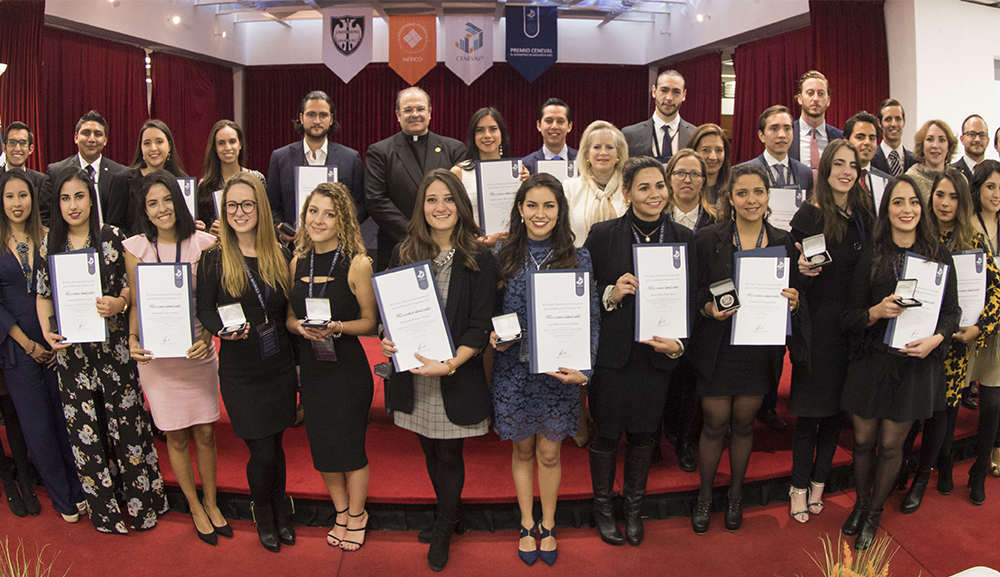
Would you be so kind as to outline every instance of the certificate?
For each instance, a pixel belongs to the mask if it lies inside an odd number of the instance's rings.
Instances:
[[[922,338],[929,337],[935,333],[941,304],[949,271],[948,265],[927,260],[922,256],[908,251],[905,257],[902,278],[917,280],[917,286],[913,297],[923,303],[918,307],[905,308],[900,316],[889,320],[884,342],[891,348],[896,349],[904,348],[906,344]]]
[[[962,313],[959,325],[963,327],[972,326],[976,324],[985,305],[986,287],[986,257],[981,249],[952,253],[953,257],[958,291],[958,298]]]
[[[528,277],[528,326],[530,350],[529,373],[540,373],[556,371],[563,367],[580,370],[591,370],[590,273],[580,269],[530,271]]]
[[[880,176],[868,173],[870,188],[874,204],[874,209],[877,216],[888,180]]]
[[[562,160],[539,160],[537,163],[537,173],[543,173],[553,175],[563,183],[567,180],[575,176],[575,163],[563,158]]]
[[[285,218],[290,220],[297,229],[300,217],[305,201],[318,184],[329,182],[337,182],[338,176],[338,170],[336,166],[330,166],[322,165],[320,166],[301,166],[295,167],[295,184],[296,204],[297,210],[295,215],[285,215]]]
[[[195,339],[193,317],[191,270],[189,263],[139,263],[136,268],[136,304],[139,322],[139,337],[141,348],[150,351],[154,358],[185,358],[187,350],[191,347]]]
[[[223,190],[218,190],[213,192],[213,197],[215,205],[216,211],[216,218],[220,220],[222,219],[223,212],[222,205],[222,200]]]
[[[377,302],[387,338],[393,341],[398,351],[392,357],[396,372],[404,372],[424,365],[413,354],[418,353],[427,358],[442,361],[455,357],[455,351],[442,305],[437,292],[429,259],[411,265],[395,268],[372,276]]]
[[[789,300],[780,293],[789,286],[789,259],[783,245],[761,249],[741,251],[735,254],[735,282],[741,305],[732,318],[731,345],[784,345],[790,330],[790,317]]]
[[[76,251],[49,255],[48,260],[54,305],[59,332],[64,338],[63,343],[105,342],[108,338],[108,333],[106,319],[100,316],[96,307],[96,299],[103,296],[98,255],[94,247]]]
[[[791,230],[790,222],[798,210],[806,201],[806,190],[799,188],[784,188],[772,187],[770,191],[768,206],[771,210],[771,214],[768,218],[768,222],[773,226],[782,230],[789,231]]]
[[[509,230],[509,218],[514,205],[514,199],[521,184],[520,176],[521,164],[520,159],[506,159],[477,161],[475,167],[478,189],[478,200],[479,222],[487,236],[499,232],[503,232]]]
[[[177,177],[177,182],[189,212],[193,219],[196,219],[200,216],[196,214],[197,208],[197,180],[193,177]]]
[[[633,244],[633,256],[638,284],[636,298],[635,341],[649,341],[654,336],[681,339],[689,337],[688,252],[686,243],[670,243],[666,244]]]

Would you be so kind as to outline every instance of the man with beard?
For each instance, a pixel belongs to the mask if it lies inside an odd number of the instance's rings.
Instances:
[[[972,114],[963,121],[960,139],[964,149],[964,155],[950,166],[961,171],[965,176],[971,183],[974,167],[985,159],[985,154],[989,141],[988,127],[982,117],[977,114]]]
[[[810,167],[813,173],[813,180],[817,177],[819,162],[827,143],[832,140],[843,137],[843,132],[835,127],[825,122],[825,113],[831,102],[828,79],[819,71],[809,71],[800,76],[796,100],[801,108],[801,115],[799,120],[793,124],[793,138],[789,153],[790,157]]]
[[[267,178],[267,193],[275,225],[285,222],[295,229],[299,216],[296,201],[295,168],[301,166],[337,166],[337,181],[345,185],[353,196],[359,224],[368,219],[364,201],[364,174],[359,153],[355,150],[328,140],[329,135],[340,130],[332,100],[325,92],[316,90],[309,93],[302,100],[298,117],[293,122],[294,129],[305,137],[302,141],[292,143],[272,152]],[[286,243],[296,239],[278,230],[280,241]]]
[[[628,154],[630,158],[641,156],[653,156],[665,164],[676,151],[686,147],[697,127],[681,118],[678,112],[686,97],[685,79],[678,71],[668,70],[659,74],[655,84],[650,88],[655,104],[655,110],[652,117],[642,122],[625,127],[622,131],[628,145]]]

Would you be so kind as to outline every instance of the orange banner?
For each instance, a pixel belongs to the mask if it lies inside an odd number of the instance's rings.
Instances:
[[[405,16],[389,16],[389,66],[410,85],[414,85],[436,65],[436,16],[432,15],[415,16],[407,15]]]

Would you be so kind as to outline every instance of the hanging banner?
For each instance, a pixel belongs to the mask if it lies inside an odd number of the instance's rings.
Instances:
[[[469,85],[493,65],[493,29],[492,16],[482,16],[458,15],[445,17],[445,31],[446,35],[445,62],[448,68],[457,76]]]
[[[372,9],[357,8],[347,10],[340,8],[326,8],[321,11],[323,20],[323,47],[322,51],[324,64],[346,83],[350,80],[372,60],[373,49],[372,34]]]
[[[506,24],[506,61],[531,83],[556,62],[557,58],[557,9],[553,7],[523,6],[507,6],[505,10]]]
[[[414,85],[436,65],[436,16],[432,15],[417,16],[411,15],[389,16],[389,66],[410,85]]]

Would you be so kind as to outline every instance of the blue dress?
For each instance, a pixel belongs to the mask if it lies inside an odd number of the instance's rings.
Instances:
[[[522,345],[528,341],[524,340],[495,355],[494,365],[494,381],[491,391],[494,407],[495,426],[502,440],[521,441],[539,433],[552,442],[560,442],[564,437],[576,435],[579,412],[580,386],[565,384],[546,374],[532,374],[528,372],[528,362],[520,360]],[[527,266],[534,267],[530,258],[528,264],[510,280],[502,299],[502,314],[516,312],[522,329],[527,327]],[[577,248],[578,268],[590,272],[591,360],[592,366],[596,357],[600,322],[599,301],[589,251],[583,248]],[[529,241],[528,250],[535,261],[542,265],[551,248],[551,239],[540,241]],[[592,371],[583,371],[589,377]]]

